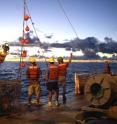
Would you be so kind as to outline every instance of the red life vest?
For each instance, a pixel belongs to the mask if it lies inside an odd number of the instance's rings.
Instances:
[[[38,66],[29,66],[28,71],[28,78],[34,80],[38,79],[39,77],[40,71]]]
[[[49,80],[56,80],[58,77],[58,67],[55,65],[50,65],[49,68],[49,75],[48,76]]]
[[[66,76],[67,72],[67,68],[69,63],[62,63],[58,65],[58,76]]]

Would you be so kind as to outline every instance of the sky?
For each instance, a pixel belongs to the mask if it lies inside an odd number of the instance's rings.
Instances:
[[[61,3],[65,11],[77,34],[80,39],[84,39],[88,37],[95,37],[101,41],[104,41],[104,37],[109,37],[116,41],[117,41],[117,0],[59,0]],[[74,39],[76,36],[74,32],[71,27],[71,26],[60,7],[58,3],[58,0],[27,0],[28,7],[37,32],[38,36],[42,42],[59,42],[61,43],[71,39]],[[5,41],[14,41],[18,39],[22,34],[23,12],[23,0],[0,0],[0,17],[1,15],[0,22],[0,42]],[[29,24],[30,30],[32,28],[30,24],[31,24],[29,20],[28,22],[28,26]],[[52,36],[51,38],[47,38],[46,36]]]

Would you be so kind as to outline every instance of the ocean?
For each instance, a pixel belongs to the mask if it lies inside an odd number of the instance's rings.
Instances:
[[[95,63],[91,62],[92,63],[71,63],[67,71],[67,79],[66,92],[67,96],[75,94],[74,93],[74,73],[84,74],[85,73],[91,74],[98,73],[102,73],[104,68],[104,63],[98,63],[100,62]],[[5,62],[1,64],[0,65],[0,80],[11,80],[15,79],[19,77],[19,62]],[[44,77],[45,77],[45,73],[47,69],[47,64],[43,62],[38,62],[37,64],[39,65],[41,70],[42,70],[42,74],[39,81],[40,81],[41,89],[41,96],[40,101],[44,103],[47,102],[47,97],[48,93],[46,87]],[[28,81],[25,74],[27,67],[29,63],[26,63],[26,67],[21,69],[21,79],[20,77],[21,83],[21,93],[20,98],[21,102],[26,102],[27,100],[28,95],[27,94]],[[117,63],[111,63],[110,66],[113,74],[117,74]],[[62,89],[60,89],[60,94],[62,93]],[[61,98],[61,95],[60,96]]]

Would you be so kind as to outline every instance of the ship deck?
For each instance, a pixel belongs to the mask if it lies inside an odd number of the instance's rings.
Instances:
[[[19,111],[18,111],[15,113],[14,113],[0,117],[0,124],[32,124],[74,124],[75,122],[75,117],[81,106],[84,106],[88,104],[85,100],[83,96],[79,95],[80,96],[76,96],[70,95],[72,96],[68,96],[66,104],[62,104],[61,102],[60,106],[56,107],[54,107],[48,108],[47,104],[45,104],[41,106],[36,106],[34,105],[30,106],[30,107],[25,104],[21,104],[20,107]]]

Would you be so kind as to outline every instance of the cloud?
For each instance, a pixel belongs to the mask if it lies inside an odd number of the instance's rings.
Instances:
[[[105,53],[111,53],[109,54],[117,53],[117,42],[113,40],[112,39],[112,38],[105,37],[104,40],[106,41],[104,43],[100,43],[98,47],[99,47],[99,51]]]
[[[37,44],[42,45],[42,44],[39,38],[35,36],[31,35],[33,34],[33,32],[29,32],[25,34],[25,38],[28,40],[28,44]],[[19,42],[22,38],[23,37],[19,37]]]
[[[86,49],[82,52],[84,53],[84,58],[87,59],[96,59],[100,58],[98,54],[97,56],[97,53],[92,49]]]
[[[41,43],[39,38],[34,36],[32,38],[30,33],[31,32],[25,34],[26,39],[29,41],[29,44],[33,44],[38,42]]]
[[[71,50],[71,48],[76,51],[78,50],[82,50],[83,53],[85,58],[99,58],[99,57],[97,53],[99,52],[111,54],[117,53],[117,42],[115,41],[111,38],[106,37],[104,38],[104,42],[100,42],[97,38],[93,37],[89,37],[85,39],[80,39],[76,38],[68,42],[66,42],[61,44],[59,43],[55,43],[51,44],[51,46],[61,48],[66,48]]]
[[[64,42],[69,41],[69,39],[65,39],[62,41],[66,41]]]
[[[45,35],[45,38],[52,39],[53,35],[53,34],[49,35]]]
[[[101,53],[107,55],[105,54],[110,54],[112,55],[117,54],[117,41],[115,41],[111,38],[107,37],[104,38],[104,41],[99,41],[97,38],[93,37],[88,37],[84,39],[74,38],[76,39],[69,40],[71,41],[66,40],[66,42],[62,43],[60,43],[57,41],[53,43],[43,42],[42,44],[40,41],[37,37],[31,37],[30,33],[26,33],[28,34],[26,36],[29,41],[29,45],[30,44],[34,43],[33,44],[37,43],[37,41],[41,44],[41,48],[45,49],[46,51],[51,45],[51,47],[62,48],[66,49],[67,51],[71,50],[75,52],[78,51],[82,51],[84,58],[88,59],[92,59],[96,58],[95,59],[99,58],[99,54],[97,53]],[[54,36],[52,35],[48,35],[47,37],[51,39]]]

